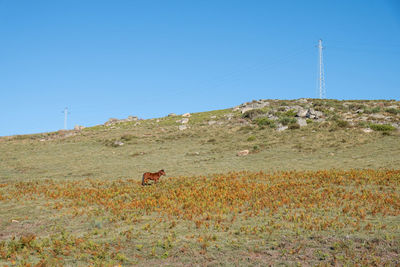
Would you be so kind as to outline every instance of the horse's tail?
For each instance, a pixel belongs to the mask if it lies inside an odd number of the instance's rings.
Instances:
[[[143,174],[142,179],[142,186],[146,185],[144,183],[145,174]]]

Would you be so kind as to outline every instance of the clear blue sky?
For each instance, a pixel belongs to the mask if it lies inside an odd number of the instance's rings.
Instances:
[[[87,126],[102,124],[111,117],[124,118],[131,115],[147,118],[161,117],[171,113],[197,112],[231,107],[255,99],[294,99],[304,97],[316,97],[317,65],[317,43],[319,38],[323,38],[325,63],[327,97],[338,99],[400,99],[400,2],[396,0],[322,1],[270,1],[200,0],[186,1],[161,0],[157,1],[113,0],[47,0],[0,0],[0,136],[53,131],[63,128],[63,110],[67,105],[70,109],[68,129],[77,124]]]

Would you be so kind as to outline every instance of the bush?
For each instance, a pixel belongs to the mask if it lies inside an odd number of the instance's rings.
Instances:
[[[254,119],[254,118],[258,116],[266,113],[266,111],[261,109],[252,109],[247,111],[242,114],[242,118]]]
[[[296,119],[294,118],[287,117],[283,117],[279,119],[279,122],[283,125],[287,125],[292,123],[296,123]]]
[[[297,123],[292,123],[287,127],[292,130],[296,129],[300,129],[300,125]]]
[[[378,131],[392,131],[396,129],[394,126],[387,124],[370,124],[369,127],[370,128],[373,130]]]
[[[341,120],[337,120],[336,122],[338,127],[345,128],[349,126],[349,125],[348,121]]]
[[[285,116],[290,117],[295,117],[297,114],[298,113],[294,110],[290,110],[286,112],[285,111]]]
[[[375,107],[371,109],[371,112],[374,113],[379,113],[380,111],[380,107]]]
[[[120,139],[123,141],[127,141],[126,142],[131,140],[137,138],[136,136],[129,134],[126,134],[122,135]]]
[[[254,121],[256,122],[258,126],[269,126],[270,128],[274,128],[276,127],[275,122],[271,120],[266,117],[261,117],[263,118],[258,118]]]
[[[247,139],[247,141],[252,141],[256,140],[256,137],[254,136],[249,136]]]
[[[400,110],[395,108],[387,108],[389,109],[385,109],[385,113],[386,112],[396,115],[400,113]]]

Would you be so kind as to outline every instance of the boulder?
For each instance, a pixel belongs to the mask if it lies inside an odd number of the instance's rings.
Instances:
[[[180,123],[185,124],[189,122],[189,119],[188,118],[184,118],[180,120]]]
[[[111,118],[106,122],[103,124],[107,126],[110,125],[114,124],[120,121],[116,118]]]
[[[76,125],[75,124],[74,130],[76,131],[80,131],[84,129],[85,127],[84,126]]]
[[[179,127],[179,130],[186,130],[188,127],[185,125],[179,125],[178,129]]]
[[[244,150],[237,152],[237,156],[245,156],[249,154],[249,150]]]
[[[276,130],[279,132],[283,131],[289,128],[287,127],[289,126],[285,126],[281,125],[282,126],[279,126]]]
[[[371,115],[370,116],[377,119],[386,119],[386,116],[385,116],[381,114],[373,114]]]
[[[119,146],[125,145],[124,144],[122,141],[118,140],[117,139],[114,143],[114,145]]]
[[[297,118],[297,122],[300,126],[301,127],[307,126],[307,123],[305,119],[303,118]]]
[[[190,113],[186,113],[181,116],[183,117],[190,117],[192,115]]]
[[[136,116],[127,116],[129,117],[125,120],[130,121],[137,121],[138,119],[138,117]]]
[[[304,109],[300,109],[299,111],[298,109],[297,116],[297,117],[304,118],[307,116],[308,110]]]
[[[216,121],[212,120],[213,121],[208,121],[208,125],[212,125],[216,123]]]
[[[363,132],[368,133],[373,132],[373,130],[369,128],[364,128],[366,129],[362,129]]]
[[[176,116],[176,114],[175,113],[172,113],[168,114],[168,117]]]

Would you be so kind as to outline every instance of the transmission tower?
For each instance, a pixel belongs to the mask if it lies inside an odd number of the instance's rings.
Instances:
[[[319,98],[321,99],[326,98],[326,93],[325,82],[324,71],[323,56],[323,52],[322,39],[320,39],[318,43],[319,59],[319,71],[318,84],[318,88]]]

